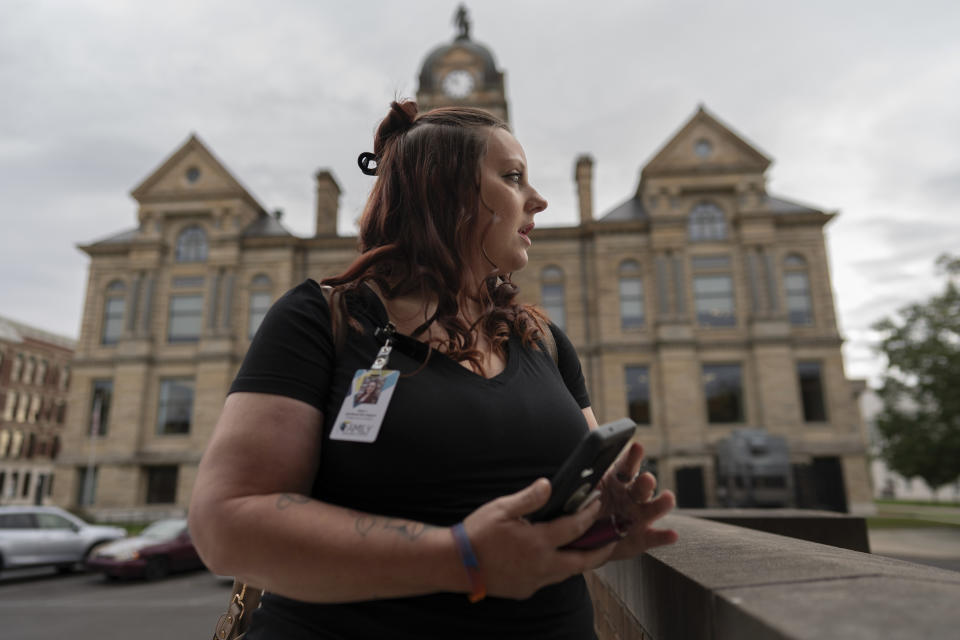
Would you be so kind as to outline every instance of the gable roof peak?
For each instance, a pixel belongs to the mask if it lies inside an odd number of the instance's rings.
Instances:
[[[196,132],[190,132],[188,138],[173,152],[149,175],[131,191],[131,196],[141,204],[151,201],[162,201],[170,198],[177,199],[187,195],[198,198],[211,197],[221,198],[225,196],[238,198],[245,201],[257,210],[266,212],[264,208],[249,192],[202,140]],[[205,172],[211,180],[200,179],[193,184]],[[187,180],[181,179],[185,171],[188,175]]]
[[[701,175],[709,173],[725,173],[732,172],[763,173],[773,161],[769,157],[710,112],[704,103],[699,102],[696,110],[679,129],[655,154],[642,170],[641,179],[662,175]]]

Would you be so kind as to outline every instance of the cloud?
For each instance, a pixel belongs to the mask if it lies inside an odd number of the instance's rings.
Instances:
[[[771,192],[842,213],[825,228],[841,325],[847,333],[938,287],[931,264],[938,253],[956,247],[960,231],[956,204],[960,195],[960,119],[955,118],[960,72],[960,3],[945,1],[924,4],[813,1],[789,4],[734,0],[720,4],[693,2],[488,1],[470,6],[475,38],[489,46],[505,72],[513,125],[530,161],[532,179],[551,204],[537,224],[572,224],[577,219],[572,166],[580,152],[595,157],[595,210],[598,216],[634,193],[642,166],[701,103],[776,160],[767,184]],[[313,171],[330,167],[343,187],[340,230],[349,231],[372,183],[355,166],[357,154],[371,147],[374,128],[394,96],[414,96],[420,64],[431,48],[452,38],[455,1],[321,3],[306,0],[133,3],[118,0],[0,4],[0,174],[4,229],[0,242],[0,295],[11,315],[63,332],[77,331],[85,258],[73,245],[132,227],[137,207],[127,193],[195,131],[266,207],[285,209],[285,223],[302,236],[313,232]],[[43,265],[34,257],[40,245],[45,247]]]

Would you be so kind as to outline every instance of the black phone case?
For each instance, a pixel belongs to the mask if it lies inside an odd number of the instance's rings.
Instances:
[[[531,522],[548,521],[560,516],[575,512],[590,494],[610,466],[629,442],[636,430],[636,424],[628,418],[623,418],[613,422],[607,423],[586,434],[572,454],[566,460],[551,480],[552,490],[551,497],[545,506],[527,517]]]

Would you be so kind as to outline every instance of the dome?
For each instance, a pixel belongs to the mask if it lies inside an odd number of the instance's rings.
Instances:
[[[432,50],[426,57],[422,65],[419,77],[419,90],[429,92],[438,91],[440,79],[437,72],[438,64],[445,60],[450,54],[458,50],[462,51],[479,64],[482,69],[482,77],[477,79],[480,87],[490,89],[497,89],[502,81],[502,75],[497,69],[493,54],[487,46],[472,40],[467,35],[459,35],[452,43],[440,45]]]

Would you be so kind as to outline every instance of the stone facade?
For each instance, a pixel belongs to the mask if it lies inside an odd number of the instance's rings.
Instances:
[[[526,301],[543,306],[566,331],[580,353],[596,413],[601,422],[632,414],[641,424],[641,437],[662,486],[677,490],[682,505],[715,506],[720,499],[715,480],[715,444],[738,427],[760,428],[788,439],[794,472],[789,485],[792,505],[853,510],[870,502],[864,442],[854,391],[843,370],[823,229],[834,215],[768,194],[765,173],[771,161],[701,106],[641,171],[637,190],[623,204],[597,218],[593,211],[593,162],[587,155],[575,160],[574,178],[581,222],[575,227],[536,229],[528,267],[514,276]],[[55,491],[58,504],[77,505],[82,469],[93,454],[98,470],[96,496],[90,507],[104,515],[135,511],[145,515],[186,509],[198,461],[265,304],[307,277],[319,279],[340,271],[355,257],[355,239],[336,236],[339,187],[330,171],[317,172],[316,235],[296,238],[283,228],[278,214],[269,214],[194,135],[132,192],[139,205],[137,228],[81,247],[92,258],[70,402],[76,409],[68,421]],[[488,49],[472,41],[463,25],[457,39],[432,51],[424,62],[418,99],[422,107],[470,103],[507,117],[503,77]],[[95,387],[111,384],[112,400],[104,434],[90,439],[88,429]]]
[[[54,465],[62,446],[62,435],[68,411],[67,394],[71,379],[71,362],[75,342],[68,338],[57,335],[0,316],[0,504],[50,504],[54,482]]]

